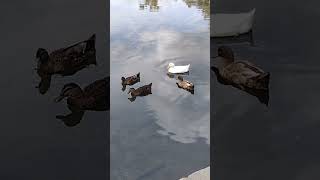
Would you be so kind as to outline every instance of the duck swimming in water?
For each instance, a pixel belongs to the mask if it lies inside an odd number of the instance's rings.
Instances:
[[[37,73],[41,79],[38,87],[41,94],[45,94],[50,87],[51,77],[52,75],[56,74],[64,76],[68,76],[73,75],[79,71],[92,64],[97,65],[96,59],[95,40],[96,38],[94,33],[88,40],[79,42],[71,46],[64,48],[59,49],[54,51],[49,54],[47,50],[40,48],[37,50],[36,57],[38,60],[37,69],[36,67]]]
[[[140,72],[137,74],[126,78],[124,77],[121,78],[122,82],[122,91],[123,91],[125,90],[127,85],[131,86],[132,85],[136,84],[136,83],[140,82]]]
[[[152,83],[150,83],[150,84],[142,86],[137,89],[131,88],[129,89],[128,94],[131,94],[132,97],[128,98],[132,103],[136,98],[138,96],[146,96],[150,94],[152,94]]]
[[[218,57],[221,62],[219,66],[211,68],[215,73],[219,82],[226,85],[232,85],[253,95],[258,97],[261,102],[268,105],[268,98],[270,73],[264,71],[255,65],[249,62],[245,61],[235,61],[234,56],[232,49],[226,46],[222,46],[218,48]]]
[[[176,83],[178,87],[184,89],[188,91],[192,94],[194,94],[194,87],[193,83],[192,83],[188,81],[184,80],[182,76],[178,76],[178,78],[179,82]]]
[[[67,126],[74,126],[80,122],[85,111],[89,110],[92,111],[105,111],[110,110],[110,77],[108,77],[98,80],[87,86],[82,90],[77,84],[73,83],[69,83],[65,85],[62,89],[60,94],[55,100],[55,102],[59,102],[65,98],[67,98],[67,104],[72,113],[66,116],[57,116],[58,119],[62,119]]]
[[[181,66],[177,66],[173,63],[169,63],[168,68],[167,66],[168,72],[168,73],[173,74],[182,74],[187,73],[189,72],[190,64]]]

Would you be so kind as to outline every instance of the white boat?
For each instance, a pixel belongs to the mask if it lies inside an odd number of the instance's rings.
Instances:
[[[216,14],[212,14],[211,17],[211,27],[210,33],[211,37],[221,37],[236,36],[247,33],[252,29],[254,19],[255,9],[255,8],[250,11],[245,13],[224,14],[226,13]]]
[[[167,68],[169,73],[174,74],[181,74],[189,72],[190,64],[182,66],[175,66],[175,64],[173,63],[169,63],[168,67]]]

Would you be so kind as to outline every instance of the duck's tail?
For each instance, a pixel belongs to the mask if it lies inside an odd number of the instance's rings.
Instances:
[[[94,33],[87,41],[86,39],[86,46],[85,51],[88,51],[95,50],[95,46],[96,36]]]
[[[270,73],[268,72],[266,73],[264,73],[259,76],[258,77],[257,81],[258,85],[262,87],[264,89],[268,89],[269,85],[270,77]]]
[[[94,33],[90,38],[85,41],[86,45],[85,48],[84,52],[85,50],[85,54],[86,53],[92,54],[92,57],[90,54],[89,60],[89,64],[92,64],[97,65],[96,57],[95,53],[96,51],[95,46],[96,36]]]

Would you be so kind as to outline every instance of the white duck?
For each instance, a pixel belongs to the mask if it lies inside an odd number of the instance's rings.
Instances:
[[[247,33],[252,29],[253,21],[254,20],[255,8],[251,10],[251,11],[243,13],[223,14],[212,14],[211,23],[211,37],[221,37],[236,36]]]
[[[182,66],[175,66],[175,64],[173,63],[169,63],[168,67],[167,68],[169,73],[174,74],[181,74],[189,72],[190,64]]]

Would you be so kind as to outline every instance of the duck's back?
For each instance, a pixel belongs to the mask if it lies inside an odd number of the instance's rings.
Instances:
[[[189,70],[190,64],[183,66],[176,66],[169,68],[169,73],[177,74],[180,73],[187,73]]]
[[[48,67],[52,67],[49,69],[52,69],[53,73],[56,73],[63,72],[65,68],[64,63],[65,65],[65,62],[68,58],[64,52],[64,48],[62,48],[57,50],[56,50],[50,53],[50,59],[48,63]]]
[[[227,79],[234,83],[239,84],[247,85],[252,84],[251,80],[252,81],[256,79],[263,74],[264,74],[264,71],[253,64],[249,62],[243,61],[238,61],[229,65],[222,69],[221,75],[226,79]]]
[[[86,87],[85,86],[84,92],[86,99],[87,103],[85,103],[86,109],[91,110],[106,110],[108,107],[108,102],[110,98],[109,89],[108,79],[107,78],[103,78],[105,79],[98,80],[94,82]]]
[[[192,88],[193,86],[194,85],[190,82],[185,80],[178,82],[179,86],[183,88]]]
[[[269,73],[265,73],[263,70],[249,62],[243,61],[239,61],[231,64],[224,68],[221,73],[222,76],[233,84],[237,85],[237,86],[250,88],[259,89],[268,89]]]
[[[86,49],[86,42],[81,42],[74,45],[70,46],[66,48],[61,48],[52,52],[50,55],[50,63],[55,73],[61,74],[64,75],[71,75],[84,68],[90,64],[95,64],[95,49],[87,50]]]
[[[105,95],[106,95],[107,91],[107,85],[108,87],[107,79],[105,78],[103,79],[101,79],[94,82],[84,88],[84,90],[85,96],[89,96],[98,97]]]

